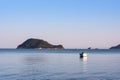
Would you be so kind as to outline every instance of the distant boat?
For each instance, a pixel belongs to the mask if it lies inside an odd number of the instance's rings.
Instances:
[[[86,57],[87,57],[87,53],[83,52],[80,54],[80,56],[81,58]]]
[[[91,50],[93,48],[90,47],[87,49]]]

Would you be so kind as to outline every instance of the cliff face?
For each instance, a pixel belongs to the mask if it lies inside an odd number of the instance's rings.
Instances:
[[[40,39],[36,39],[32,38],[30,39],[29,39],[24,42],[18,46],[17,45],[17,49],[30,49],[43,48],[53,48],[61,49],[65,48],[61,45],[53,45],[49,43],[46,41]]]
[[[111,47],[110,49],[120,49],[120,43],[119,45]]]

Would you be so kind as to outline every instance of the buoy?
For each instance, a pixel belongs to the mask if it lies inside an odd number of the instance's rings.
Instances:
[[[81,58],[86,57],[87,57],[87,53],[83,52],[80,54],[80,56]]]

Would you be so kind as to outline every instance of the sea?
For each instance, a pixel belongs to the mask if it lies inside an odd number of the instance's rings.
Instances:
[[[90,50],[86,49],[0,49],[0,80],[120,80],[120,50],[118,49],[114,50],[104,49],[94,49]],[[83,52],[87,53],[88,56],[83,58],[80,58],[80,53],[81,53]]]

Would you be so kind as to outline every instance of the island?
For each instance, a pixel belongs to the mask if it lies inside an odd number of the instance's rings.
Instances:
[[[120,43],[119,45],[111,47],[110,49],[120,49]]]
[[[53,45],[49,43],[48,42],[41,39],[29,38],[31,39],[28,39],[24,42],[16,47],[18,48],[16,49],[63,49],[65,48],[61,45]]]

